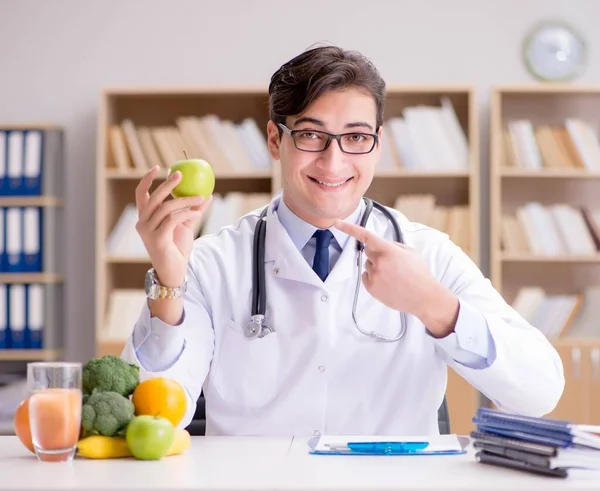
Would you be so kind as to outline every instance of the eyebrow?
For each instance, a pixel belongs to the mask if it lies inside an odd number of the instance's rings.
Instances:
[[[294,122],[294,127],[302,123],[312,123],[318,126],[323,127],[325,126],[323,121],[309,116],[300,117],[300,118]],[[366,128],[373,131],[373,127],[369,123],[362,121],[356,121],[345,124],[345,128]]]

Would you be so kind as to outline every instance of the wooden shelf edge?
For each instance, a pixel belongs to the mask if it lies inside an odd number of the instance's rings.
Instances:
[[[542,263],[600,263],[600,254],[593,256],[548,256],[524,254],[522,255],[502,254],[499,259],[503,262],[519,262]]]
[[[0,361],[58,361],[62,355],[62,350],[57,349],[27,350],[0,349]]]
[[[223,179],[270,179],[274,176],[272,171],[251,171],[247,172],[216,173],[215,178],[216,180]],[[116,169],[105,169],[105,177],[110,180],[138,180],[142,178],[146,175],[147,171],[132,170],[128,172],[124,172]],[[161,169],[158,175],[157,179],[164,179],[167,177],[168,169]]]
[[[59,197],[45,196],[6,196],[2,195],[0,198],[0,207],[23,206],[64,206],[64,199]]]
[[[574,94],[596,94],[600,95],[600,84],[577,84],[577,85],[561,82],[549,82],[542,84],[534,84],[536,83],[526,84],[496,85],[492,86],[492,93],[515,95],[522,94],[532,95],[539,94],[559,94],[563,95]]]
[[[590,171],[578,169],[568,170],[570,169],[565,169],[549,170],[551,169],[538,170],[516,169],[505,168],[500,170],[500,177],[507,178],[520,178],[543,179],[571,178],[578,179],[596,179],[600,178],[600,172]]]
[[[412,171],[400,169],[398,170],[386,170],[376,171],[373,178],[390,178],[425,179],[432,178],[430,179],[449,178],[458,178],[462,179],[469,178],[472,174],[468,171]]]
[[[126,342],[125,340],[121,341],[117,340],[103,340],[101,339],[96,341],[96,356],[99,357],[109,354],[113,354],[119,356],[122,352],[125,346]]]
[[[36,283],[51,284],[60,283],[64,281],[63,275],[52,273],[0,273],[0,284],[4,284],[15,283],[19,284],[28,283]]]
[[[118,256],[114,256],[106,255],[106,263],[117,264],[143,264],[150,263],[150,257],[140,257]]]
[[[551,340],[552,345],[556,347],[570,347],[568,346],[577,347],[600,347],[600,335],[599,337],[581,338],[574,338],[564,337]]]

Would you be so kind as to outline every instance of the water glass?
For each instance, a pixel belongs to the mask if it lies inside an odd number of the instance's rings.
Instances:
[[[27,365],[27,373],[29,396],[29,418],[33,445],[38,460],[46,462],[60,462],[71,461],[75,455],[81,426],[82,392],[82,367],[81,363],[57,362],[34,362]]]

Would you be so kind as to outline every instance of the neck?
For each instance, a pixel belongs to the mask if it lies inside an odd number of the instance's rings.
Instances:
[[[327,229],[333,226],[337,220],[343,220],[352,214],[358,205],[358,203],[354,204],[352,209],[346,214],[342,216],[330,218],[331,217],[321,217],[312,215],[309,213],[304,212],[298,207],[283,193],[282,199],[283,199],[287,207],[297,216],[306,222],[320,229]]]

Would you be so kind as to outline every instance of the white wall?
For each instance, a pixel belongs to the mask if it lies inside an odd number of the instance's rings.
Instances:
[[[491,84],[531,82],[520,59],[520,43],[529,26],[544,18],[557,17],[570,21],[585,33],[591,46],[590,67],[577,83],[600,82],[600,32],[596,26],[600,15],[600,2],[589,0],[353,0],[338,1],[172,0],[0,0],[0,122],[52,121],[67,126],[67,218],[68,227],[67,316],[68,340],[67,357],[81,361],[93,356],[94,268],[94,181],[96,114],[99,91],[103,86],[137,84],[267,83],[272,73],[289,58],[315,42],[326,41],[361,50],[377,64],[388,83],[474,83],[479,91],[483,163],[487,165],[487,102]]]

